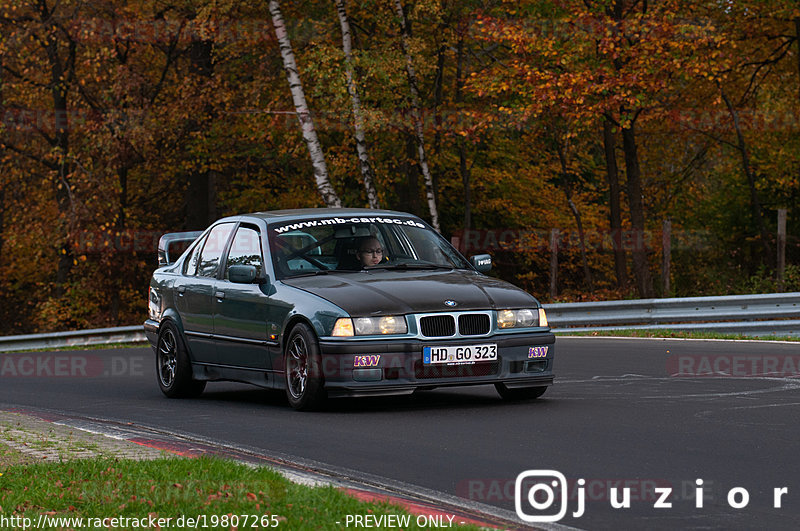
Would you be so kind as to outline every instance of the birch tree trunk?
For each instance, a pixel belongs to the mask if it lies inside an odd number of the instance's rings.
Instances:
[[[408,78],[412,100],[411,112],[414,125],[420,168],[425,182],[426,194],[431,220],[431,224],[437,232],[441,232],[433,182],[426,158],[424,143],[424,130],[421,115],[419,90],[412,57],[408,45],[409,35],[408,28],[401,0],[393,0],[395,10],[401,26],[401,47],[406,59],[406,73]]]
[[[357,91],[352,56],[352,45],[350,24],[346,11],[346,0],[335,0],[342,33],[342,45],[345,58],[345,69],[347,85],[347,89],[351,99],[353,113],[356,147],[365,190],[369,207],[375,209],[380,208],[377,194],[374,184],[374,176],[366,144],[360,98]]]
[[[327,207],[342,207],[341,201],[330,182],[328,174],[323,151],[317,135],[313,119],[309,111],[292,48],[281,12],[278,0],[270,0],[268,5],[279,46],[293,101],[301,128],[303,137],[307,145],[312,164],[316,186]]]

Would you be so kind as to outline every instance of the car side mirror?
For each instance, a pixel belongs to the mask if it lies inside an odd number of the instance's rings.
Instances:
[[[475,255],[470,257],[470,261],[473,266],[480,272],[485,273],[490,271],[492,267],[492,257],[488,254],[482,254],[480,255]]]
[[[231,282],[241,284],[250,284],[255,282],[257,278],[257,270],[256,266],[250,265],[233,265],[228,268],[228,277]]]

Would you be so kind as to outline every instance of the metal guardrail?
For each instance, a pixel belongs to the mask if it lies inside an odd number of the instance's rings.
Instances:
[[[597,333],[614,330],[657,330],[706,331],[754,336],[800,336],[800,292],[791,293],[709,297],[701,297],[545,304],[548,320],[554,332]],[[0,352],[58,348],[74,346],[109,345],[124,343],[144,343],[146,339],[142,325],[121,327],[0,337]]]
[[[49,349],[75,346],[110,345],[125,343],[137,343],[147,341],[142,325],[131,326],[50,333],[21,335],[0,337],[0,352],[9,352],[27,350]]]
[[[789,293],[726,296],[718,297],[699,297],[548,304],[544,305],[550,325],[557,332],[599,332],[615,330],[660,329],[691,331],[708,331],[722,333],[733,333],[751,336],[796,336],[800,334],[800,292]]]

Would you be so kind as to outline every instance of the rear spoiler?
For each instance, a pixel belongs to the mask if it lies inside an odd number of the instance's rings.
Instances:
[[[170,246],[175,243],[186,242],[191,243],[204,233],[201,231],[190,231],[188,232],[168,233],[163,235],[160,239],[158,245],[158,261],[159,267],[169,265],[174,262],[174,259],[170,257]],[[173,253],[177,256],[174,256],[175,260],[181,253]]]

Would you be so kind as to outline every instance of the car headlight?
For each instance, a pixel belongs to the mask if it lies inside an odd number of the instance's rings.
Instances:
[[[391,315],[389,316],[352,318],[341,318],[336,321],[332,335],[338,337],[343,337],[357,335],[378,335],[401,334],[407,333],[408,330],[406,321],[403,316],[397,316]]]
[[[543,310],[529,309],[519,309],[517,310],[500,310],[497,314],[497,325],[499,329],[518,328],[540,326],[539,317],[543,315]]]

